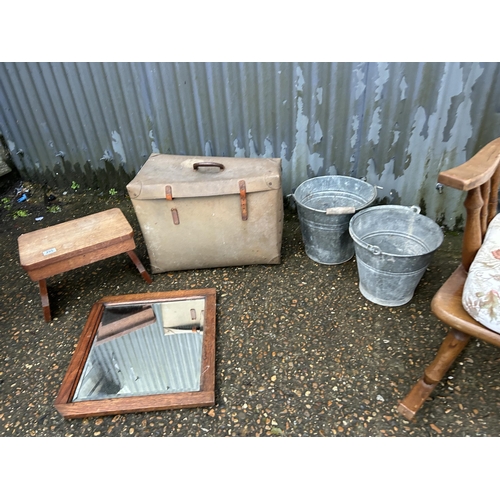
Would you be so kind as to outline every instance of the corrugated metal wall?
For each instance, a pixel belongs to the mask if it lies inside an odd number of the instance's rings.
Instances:
[[[75,401],[102,399],[117,396],[116,392],[106,392],[110,390],[118,392],[118,396],[156,394],[196,391],[200,391],[201,366],[203,343],[203,334],[198,325],[197,332],[186,330],[177,330],[173,333],[165,334],[165,325],[172,326],[166,304],[152,304],[156,319],[155,323],[135,330],[125,335],[112,339],[112,341],[93,346],[91,350],[75,393]],[[204,308],[204,299],[195,299],[192,303],[198,302],[200,308]]]
[[[68,186],[73,179],[82,185],[123,188],[152,152],[193,155],[281,157],[283,162],[283,187],[286,195],[308,177],[335,173],[363,177],[382,188],[379,193],[383,202],[421,205],[428,215],[451,227],[462,212],[460,194],[447,190],[439,196],[435,188],[438,171],[461,163],[492,139],[500,135],[500,88],[498,63],[246,63],[0,63],[0,130],[16,165],[24,177]]]

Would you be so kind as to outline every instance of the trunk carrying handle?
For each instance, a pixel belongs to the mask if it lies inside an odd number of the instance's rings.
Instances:
[[[200,166],[201,167],[215,167],[219,168],[219,172],[225,169],[224,165],[220,163],[215,162],[211,162],[207,161],[209,162],[198,162],[193,164],[193,169],[198,171]]]

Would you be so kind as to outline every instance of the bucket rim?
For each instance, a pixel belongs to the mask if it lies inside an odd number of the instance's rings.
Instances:
[[[430,218],[421,214],[414,209],[419,207],[398,205],[378,205],[378,206],[366,208],[361,212],[355,214],[349,222],[349,233],[355,244],[377,255],[384,255],[396,258],[422,257],[432,254],[438,250],[444,240],[444,235],[442,230],[436,222]],[[379,248],[368,244],[353,232],[353,227],[358,219],[367,213],[379,210],[388,209],[405,211],[412,214],[416,218],[426,218],[435,228],[440,237],[439,238],[440,241],[435,246],[435,248],[423,253],[417,255],[411,254],[396,254],[383,251]]]
[[[328,175],[312,177],[306,180],[299,184],[295,190],[291,195],[295,203],[306,209],[310,211],[324,214],[325,210],[314,208],[306,205],[296,198],[295,194],[299,188],[306,184],[314,181],[320,178],[332,178],[347,179],[356,181],[362,184],[364,184],[372,189],[372,195],[369,201],[365,202],[362,206],[354,207],[356,215],[359,211],[364,210],[368,207],[373,203],[377,196],[377,188],[373,185],[368,182],[358,178],[350,176],[340,175]]]

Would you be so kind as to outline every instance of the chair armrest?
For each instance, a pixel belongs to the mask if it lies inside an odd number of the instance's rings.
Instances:
[[[492,177],[500,163],[500,138],[497,138],[484,147],[469,160],[461,165],[440,173],[438,177],[438,182],[447,186],[464,191],[468,191],[480,186],[486,182]]]

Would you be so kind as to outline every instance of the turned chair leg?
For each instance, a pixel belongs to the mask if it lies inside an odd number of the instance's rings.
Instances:
[[[133,250],[127,252],[129,256],[139,271],[142,276],[148,284],[152,284],[152,280],[149,274],[146,270],[141,262]]]
[[[46,322],[50,322],[51,320],[51,316],[49,300],[47,286],[46,281],[46,279],[39,280],[39,287],[42,305],[43,310],[44,314],[44,318]]]
[[[451,329],[441,345],[434,360],[426,369],[423,375],[398,406],[399,413],[408,420],[412,419],[428,397],[446,373],[458,356],[469,342],[470,336],[456,330]]]

